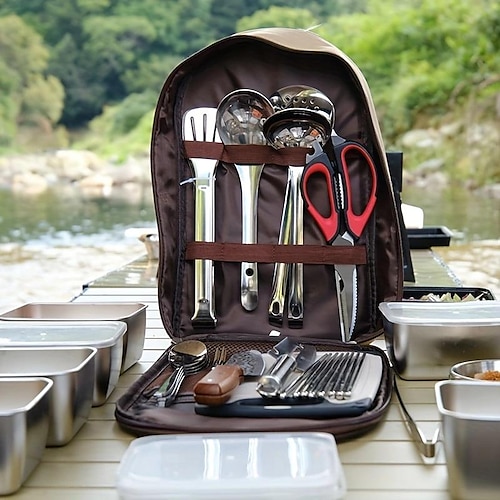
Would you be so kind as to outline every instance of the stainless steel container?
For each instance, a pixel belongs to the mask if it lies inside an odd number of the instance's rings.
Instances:
[[[499,498],[500,486],[499,464],[500,460],[500,383],[494,382],[455,380],[445,380],[437,383],[435,387],[437,406],[442,418],[442,435],[448,471],[448,481],[450,492],[453,498],[467,500],[495,500]]]
[[[492,380],[483,380],[487,382],[493,382],[491,381],[499,382],[500,380],[497,376],[500,375],[500,359],[488,359],[484,360],[474,360],[461,362],[451,367],[450,374],[450,379],[477,380],[481,380],[482,378],[481,374],[487,374],[487,372],[494,372],[495,378]]]
[[[95,357],[98,349],[91,347],[43,347],[37,348],[20,347],[16,348],[0,348],[0,377],[46,377],[53,381],[53,387],[49,394],[49,430],[47,440],[47,446],[62,446],[69,442],[87,420],[92,406],[95,371]]]
[[[394,368],[401,378],[409,380],[440,380],[448,378],[450,367],[458,362],[474,359],[500,358],[500,301],[487,301],[448,303],[435,303],[414,301],[386,302],[379,304],[383,317],[386,343],[389,356]]]
[[[49,426],[49,393],[53,385],[52,381],[46,378],[20,378],[0,378],[0,495],[7,495],[17,491],[39,463],[45,450]]]
[[[0,315],[0,320],[31,321],[120,321],[125,323],[127,327],[123,342],[123,359],[120,371],[124,372],[137,362],[141,358],[145,339],[146,311],[147,305],[139,303],[127,303],[123,302],[113,303],[61,302],[52,303],[48,302],[32,302],[24,305]]]
[[[122,364],[123,340],[126,329],[126,324],[118,321],[87,321],[81,322],[45,321],[41,322],[29,321],[0,321],[0,347],[30,347],[83,346],[93,347],[97,349],[95,360],[95,372],[93,390],[93,406],[101,406],[107,399],[116,386],[119,377]]]

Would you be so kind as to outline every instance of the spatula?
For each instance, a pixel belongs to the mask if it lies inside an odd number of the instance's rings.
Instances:
[[[195,224],[194,235],[195,241],[213,242],[215,238],[215,170],[218,160],[203,158],[189,158],[194,172],[195,218]],[[216,326],[214,277],[213,264],[212,260],[201,260],[197,259],[194,263],[194,313],[191,319],[194,328],[212,328]],[[216,125],[216,108],[201,107],[188,110],[183,116],[183,140],[188,141],[221,142]]]

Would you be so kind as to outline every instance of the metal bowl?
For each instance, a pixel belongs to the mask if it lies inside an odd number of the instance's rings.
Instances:
[[[450,378],[454,379],[495,382],[500,382],[500,377],[494,377],[498,380],[492,380],[483,377],[488,376],[488,372],[496,372],[500,376],[500,359],[488,359],[486,360],[478,360],[466,361],[455,364],[450,371]],[[496,374],[490,374],[494,376]]]

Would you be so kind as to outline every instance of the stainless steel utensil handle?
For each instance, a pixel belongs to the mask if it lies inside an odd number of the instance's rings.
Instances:
[[[194,237],[195,241],[213,242],[215,238],[215,227],[214,223],[215,205],[214,186],[215,188],[214,161],[203,159],[191,159],[196,176],[195,181],[195,232]],[[213,261],[197,259],[194,263],[194,312],[192,318],[193,326],[215,327],[216,319],[214,307],[215,299],[215,293]]]
[[[257,212],[258,190],[261,175],[264,165],[235,165],[240,180],[241,192],[242,226],[242,244],[252,244],[257,243]],[[241,303],[244,309],[251,311],[257,307],[258,303],[258,272],[257,263],[253,262],[242,262],[241,267]]]
[[[294,370],[297,365],[296,358],[289,354],[282,354],[277,359],[268,373],[260,377],[257,386],[257,392],[264,397],[275,397],[279,396],[283,384],[290,373]]]
[[[290,272],[288,310],[288,323],[290,327],[301,328],[303,323],[304,308],[303,299],[303,263],[299,262],[291,263]],[[293,166],[289,168],[291,175],[290,191],[292,203],[292,221],[291,228],[290,243],[294,245],[303,245],[303,199],[300,190],[301,179],[304,168],[299,166]]]
[[[347,373],[343,384],[340,390],[335,392],[335,398],[342,400],[349,399],[351,396],[353,387],[356,382],[366,355],[366,353],[353,353],[348,373]]]
[[[406,426],[419,452],[426,458],[433,458],[436,454],[436,446],[439,440],[440,428],[438,427],[434,433],[433,437],[431,439],[427,439],[424,433],[418,426],[407,409],[397,386],[396,375],[394,375],[394,379],[393,386],[399,402],[401,411],[403,415]]]
[[[275,263],[273,276],[271,297],[268,310],[268,316],[270,323],[282,325],[289,270],[289,265],[286,263]],[[278,245],[290,244],[290,237],[292,218],[292,201],[290,197],[290,193],[291,175],[289,166],[283,207],[278,240]]]

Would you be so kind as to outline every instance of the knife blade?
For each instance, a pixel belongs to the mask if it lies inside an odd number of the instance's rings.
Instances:
[[[243,381],[244,377],[261,376],[265,369],[265,362],[261,352],[254,350],[249,350],[235,353],[222,365],[215,365],[212,370],[196,383],[193,390],[195,401],[200,404],[211,406],[216,406],[224,404],[230,399],[232,391]]]

